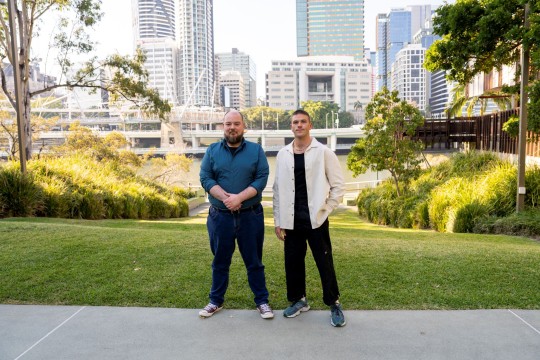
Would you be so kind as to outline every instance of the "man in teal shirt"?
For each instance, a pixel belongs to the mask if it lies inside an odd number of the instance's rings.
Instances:
[[[210,207],[207,222],[211,250],[214,256],[212,264],[212,284],[209,296],[211,302],[198,314],[205,319],[222,309],[225,295],[228,285],[230,264],[235,248],[236,241],[247,270],[248,282],[254,294],[254,300],[261,317],[268,319],[274,318],[273,312],[268,303],[268,291],[266,286],[264,268],[262,257],[264,237],[264,217],[261,203],[262,193],[267,183],[269,172],[268,162],[261,145],[244,140],[245,123],[240,112],[233,110],[226,113],[223,121],[224,131],[224,139],[211,145],[207,150],[201,164],[200,179],[202,186],[209,194]]]

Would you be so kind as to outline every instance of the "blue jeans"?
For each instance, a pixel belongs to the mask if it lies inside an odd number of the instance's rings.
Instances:
[[[229,270],[233,254],[235,250],[235,240],[237,240],[239,250],[247,270],[248,281],[254,296],[254,301],[257,306],[264,303],[268,303],[268,291],[266,287],[264,268],[262,257],[264,237],[264,218],[262,204],[249,209],[238,212],[220,211],[211,205],[207,221],[207,225],[210,241],[210,247],[214,257],[212,264],[212,284],[209,296],[210,302],[216,305],[223,304],[229,280]]]

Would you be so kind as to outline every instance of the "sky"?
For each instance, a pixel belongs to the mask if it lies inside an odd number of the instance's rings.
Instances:
[[[296,0],[214,0],[214,44],[215,52],[231,52],[231,48],[236,48],[252,57],[257,67],[257,97],[264,97],[264,77],[266,72],[270,71],[272,60],[292,59],[296,57]],[[92,39],[97,40],[100,44],[100,55],[104,56],[116,52],[124,55],[133,54],[133,41],[131,0],[103,0],[102,9],[104,16]],[[365,0],[365,46],[374,49],[375,43],[375,18],[378,13],[387,13],[393,8],[403,7],[409,5],[432,5],[432,9],[444,3],[444,0]],[[43,52],[37,56],[45,59],[48,39],[38,39]]]

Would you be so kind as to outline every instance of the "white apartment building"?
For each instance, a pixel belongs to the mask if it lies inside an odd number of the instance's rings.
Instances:
[[[253,59],[250,55],[240,52],[237,48],[233,48],[230,53],[215,53],[215,59],[216,75],[219,76],[222,72],[231,71],[238,71],[242,75],[244,86],[245,107],[252,107],[257,105],[256,82],[256,65]]]
[[[173,104],[178,105],[178,93],[179,79],[177,75],[177,51],[178,47],[176,41],[176,0],[170,0],[157,1],[153,0],[132,0],[133,21],[134,31],[134,43],[136,48],[141,48],[147,57],[145,67],[149,73],[149,86],[158,90],[159,95]]]
[[[220,73],[219,85],[220,83],[220,91],[222,92],[226,89],[228,89],[228,94],[229,104],[224,104],[224,106],[238,110],[242,110],[246,107],[244,79],[242,75],[239,71],[224,71]]]
[[[366,61],[355,61],[352,56],[315,56],[313,57],[302,57],[291,60],[272,60],[272,70],[266,74],[266,98],[267,106],[287,110],[294,110],[299,108],[301,103],[308,100],[319,101],[330,101],[338,104],[341,111],[355,112],[354,106],[357,101],[361,102],[363,109],[370,102],[372,95],[372,79],[371,68]]]
[[[427,72],[423,67],[424,60],[426,49],[419,44],[408,44],[397,53],[395,60],[392,66],[392,90],[397,90],[401,99],[416,105],[421,111],[425,111],[427,102]]]
[[[147,57],[145,66],[149,73],[149,85],[157,89],[160,95],[175,105],[183,105],[212,106],[214,93],[213,17],[211,0],[132,0],[132,5],[135,47],[142,49]]]

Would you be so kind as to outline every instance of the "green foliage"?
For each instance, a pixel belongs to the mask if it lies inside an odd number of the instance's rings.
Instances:
[[[290,129],[290,117],[286,111],[280,109],[267,107],[268,106],[253,106],[242,111],[247,127],[254,129],[261,129],[263,122],[265,129],[273,130],[278,128],[278,121],[279,123],[279,130]]]
[[[347,159],[347,166],[353,172],[354,176],[365,173],[368,169],[372,171],[379,171],[388,170],[393,178],[398,196],[402,195],[402,187],[406,187],[410,181],[419,174],[421,160],[418,153],[423,149],[423,143],[411,139],[417,128],[424,123],[424,119],[417,108],[399,99],[397,90],[392,92],[385,88],[377,93],[366,109],[366,117],[367,121],[364,127],[365,136],[357,140],[356,144],[352,147]]]
[[[332,128],[336,126],[335,121],[338,118],[339,108],[338,104],[332,102],[326,101],[314,101],[310,100],[308,101],[301,102],[301,108],[310,114],[311,119],[314,129]],[[347,127],[341,124],[341,118],[340,120],[339,127]]]
[[[362,191],[358,198],[359,214],[374,223],[410,228],[430,228],[442,232],[471,232],[482,227],[490,217],[504,217],[513,214],[515,210],[517,175],[516,167],[510,163],[501,160],[492,153],[477,152],[456,153],[450,160],[423,171],[422,175],[412,181],[408,190],[404,196],[398,198],[388,179],[376,188]],[[527,207],[536,208],[540,202],[540,167],[528,167],[525,178],[527,190],[525,201]]]
[[[540,84],[536,76],[540,68],[540,3],[536,1],[506,0],[491,0],[481,1],[460,1],[450,4],[446,3],[437,9],[434,21],[434,33],[442,37],[428,49],[424,66],[430,71],[445,70],[449,79],[457,82],[462,86],[467,84],[477,75],[483,73],[489,73],[494,69],[501,69],[503,65],[514,66],[519,64],[520,53],[523,43],[530,47],[529,97],[528,110],[529,115],[528,129],[534,132],[540,132]],[[504,91],[509,91],[514,94],[518,94],[520,72],[518,67],[515,78],[516,86],[503,86]],[[525,3],[530,3],[530,28],[526,29],[524,25],[524,9]]]
[[[502,130],[508,133],[510,137],[517,138],[519,133],[519,117],[515,116],[511,116],[503,125]]]
[[[48,157],[30,161],[28,165],[29,174],[28,179],[22,178],[18,181],[7,182],[2,188],[3,194],[0,198],[6,216],[34,216],[92,219],[117,218],[138,218],[142,219],[180,217],[188,215],[188,205],[184,196],[190,192],[175,188],[169,188],[136,175],[133,171],[111,160],[97,160],[88,155],[77,154],[60,158]],[[15,177],[17,171],[13,170],[11,165],[2,169],[1,174],[12,174],[11,177]],[[20,210],[22,201],[17,199],[23,199],[26,206],[25,211]],[[39,194],[37,201],[28,195],[34,193]]]
[[[522,236],[540,239],[540,209],[536,208],[531,208],[531,209],[518,213],[513,213],[506,217],[499,217],[493,216],[480,219],[474,227],[474,232],[482,234],[502,234]]]
[[[42,199],[42,193],[40,188],[34,182],[31,174],[22,174],[17,165],[11,162],[11,166],[0,167],[0,216],[14,217],[27,216],[32,216],[43,207]]]

